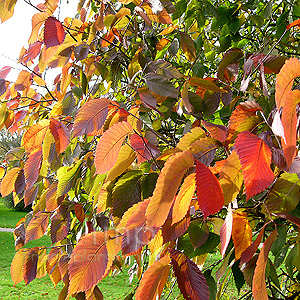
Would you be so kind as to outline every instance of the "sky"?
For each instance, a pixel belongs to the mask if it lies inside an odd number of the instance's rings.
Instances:
[[[0,46],[0,69],[5,66],[10,66],[14,68],[6,79],[9,80],[14,80],[19,72],[23,69],[22,66],[16,64],[19,56],[20,51],[23,47],[28,48],[28,44],[27,42],[30,35],[32,29],[31,22],[32,16],[38,12],[37,10],[26,3],[22,0],[18,0],[16,4],[13,17],[1,24],[0,25],[0,35],[1,39]],[[66,0],[61,0],[61,7],[59,19],[61,21],[63,21],[65,17],[74,17],[76,13],[76,8],[78,1],[70,0],[68,4]],[[31,0],[31,3],[34,5],[45,2],[42,0]],[[53,16],[58,17],[58,8]]]

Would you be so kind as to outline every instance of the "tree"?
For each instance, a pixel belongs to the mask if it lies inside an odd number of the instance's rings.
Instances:
[[[156,299],[157,295],[168,299],[171,288],[167,282],[176,282],[184,299],[220,299],[230,273],[239,292],[246,282],[251,288],[246,296],[262,299],[288,297],[292,299],[299,295],[299,203],[298,106],[300,94],[296,79],[300,74],[297,30],[300,23],[300,5],[295,1],[242,1],[234,4],[229,1],[161,0],[79,1],[77,18],[56,19],[55,15],[59,0],[48,0],[36,7],[38,12],[32,17],[32,31],[27,48],[21,50],[19,61],[24,67],[14,83],[4,80],[11,68],[5,67],[0,71],[1,127],[23,134],[21,145],[15,152],[16,157],[6,161],[6,172],[1,183],[1,195],[13,193],[15,205],[23,198],[26,205],[33,203],[33,211],[16,225],[16,254],[10,268],[15,285],[23,280],[27,284],[37,277],[49,275],[54,285],[61,280],[65,283],[59,298],[102,299],[101,280],[123,264],[120,256],[134,256],[137,266],[138,287],[125,299]],[[40,237],[48,232],[53,244],[49,253],[44,246],[27,249],[26,242]],[[0,17],[3,23],[12,15],[16,0],[0,0]],[[56,68],[61,71],[50,86],[42,76],[48,68]],[[220,253],[220,260],[200,270],[207,253]]]

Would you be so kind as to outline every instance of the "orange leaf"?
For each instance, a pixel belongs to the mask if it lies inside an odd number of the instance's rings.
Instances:
[[[61,122],[52,118],[50,120],[50,131],[53,136],[55,140],[55,147],[57,154],[64,152],[69,144],[70,140],[70,132],[67,126],[65,125]]]
[[[295,157],[297,150],[296,146],[297,138],[297,113],[296,108],[298,103],[300,103],[300,90],[293,90],[286,94],[285,97],[283,109],[282,114],[282,123],[284,130],[284,139],[282,139],[282,145],[284,153],[287,163],[287,167],[289,167],[293,161]]]
[[[300,19],[298,19],[294,21],[286,26],[287,31],[288,30],[293,27],[298,26],[299,28],[300,24]]]
[[[235,144],[235,148],[240,158],[246,191],[247,196],[247,200],[251,197],[261,192],[270,186],[274,179],[274,174],[270,167],[272,155],[271,151],[267,144],[261,139],[255,135],[247,131],[243,131],[238,135],[237,140]]]
[[[170,256],[166,255],[157,261],[148,268],[144,274],[136,293],[136,300],[142,300],[146,299],[149,300],[153,300],[157,299],[157,294],[160,298],[164,286],[168,278],[171,266],[170,263]]]
[[[41,27],[49,16],[48,13],[44,12],[43,12],[35,14],[32,18],[32,30],[31,35],[28,41],[28,43],[29,45],[37,41],[39,33],[39,31]]]
[[[191,131],[187,133],[182,137],[177,145],[176,150],[178,151],[182,151],[187,150],[187,148],[200,138],[206,137],[205,132],[201,127],[196,127],[192,129],[191,130]]]
[[[266,286],[266,280],[265,275],[266,267],[268,259],[268,255],[271,247],[277,236],[277,232],[278,231],[274,230],[265,241],[261,250],[259,254],[258,258],[254,272],[252,287],[252,289],[253,295],[255,300],[267,300],[269,299]]]
[[[99,231],[98,232],[94,231],[84,236],[80,239],[71,256],[69,264],[69,269],[70,283],[69,287],[68,296],[76,293],[85,291],[93,288],[102,278],[105,273],[107,267],[108,261],[108,254],[106,244],[108,237],[106,233]]]
[[[81,203],[75,203],[74,207],[74,211],[77,218],[82,224],[85,218],[85,213],[83,207]]]
[[[189,168],[193,167],[194,163],[194,159],[190,151],[186,151],[177,153],[169,158],[161,172],[158,178],[157,183],[146,212],[147,225],[150,227],[159,227],[163,225],[168,215],[178,188],[180,186],[182,179],[186,172]]]
[[[183,52],[189,61],[194,62],[196,58],[196,54],[194,42],[191,38],[189,34],[180,31],[180,46]]]
[[[30,189],[37,180],[39,175],[40,168],[42,160],[42,147],[40,147],[31,152],[26,162],[25,161],[24,171],[25,175],[26,187],[28,189]]]
[[[22,281],[23,281],[24,277],[23,276],[23,263],[28,250],[29,249],[20,249],[15,255],[12,261],[10,270],[12,279],[15,285]]]
[[[233,215],[232,210],[230,205],[228,206],[227,215],[223,224],[222,225],[220,232],[221,248],[221,252],[222,258],[224,258],[226,250],[231,238],[232,231]]]
[[[59,20],[58,20],[54,17],[48,17],[46,21],[45,20],[44,37],[44,41],[46,48],[46,49],[50,47],[56,46],[62,44],[65,38],[65,32],[63,26]]]
[[[240,259],[242,253],[251,245],[252,241],[252,230],[250,226],[247,218],[247,214],[245,212],[237,211],[233,214],[232,235],[232,237],[235,248],[235,254],[236,260]]]
[[[196,160],[196,175],[197,197],[199,206],[203,213],[205,218],[210,215],[212,215],[216,213],[223,207],[224,203],[224,198],[222,190],[219,182],[215,175],[211,172],[209,168],[200,162]]]
[[[126,122],[119,122],[114,125],[105,132],[101,137],[98,143],[95,155],[95,159],[96,173],[101,174],[108,172],[114,165],[117,160],[119,152],[124,141],[127,135],[132,132],[132,128],[130,124]]]
[[[47,131],[49,127],[50,121],[46,119],[44,119],[31,126],[29,130],[27,130],[23,137],[22,142],[22,147],[29,151],[33,150],[40,147],[43,143],[46,132]]]
[[[185,299],[202,300],[208,300],[210,292],[204,276],[200,270],[195,263],[182,253],[177,250],[171,249],[170,252],[171,260],[179,288]]]
[[[226,140],[227,134],[227,130],[226,126],[214,124],[203,120],[201,122],[204,127],[208,130],[211,135],[211,137],[221,142],[223,142]]]
[[[10,169],[3,178],[1,182],[1,193],[2,197],[8,196],[10,194],[14,191],[15,187],[15,182],[22,168],[18,167],[16,167],[11,169]]]
[[[196,182],[195,178],[196,174],[194,173],[189,175],[188,175],[185,179],[175,200],[172,213],[172,225],[173,225],[183,219],[186,215],[190,207],[190,204],[195,192],[196,188]]]
[[[287,60],[286,60],[278,75],[277,76],[276,80],[275,97],[277,108],[277,110],[280,110],[282,106],[283,107],[288,94],[289,94],[292,89],[295,78],[297,78],[300,74],[300,63],[298,59],[296,58],[291,58]]]
[[[187,81],[186,80],[183,86],[183,88],[181,92],[182,101],[188,113],[192,113],[194,110],[194,109],[189,100],[188,91],[188,86],[189,82]]]
[[[95,98],[97,99],[92,99],[83,105],[80,109],[76,117],[74,122],[73,133],[73,137],[85,134],[89,134],[93,132],[98,131],[103,125],[106,119],[108,112],[108,108],[110,101],[106,98]]]
[[[23,276],[25,281],[25,285],[29,284],[30,282],[36,278],[37,270],[38,257],[39,247],[35,247],[30,249],[27,251],[23,264]]]
[[[25,70],[22,70],[19,74],[17,79],[15,83],[15,90],[18,91],[22,91],[24,90],[30,85],[31,73]]]
[[[32,240],[38,239],[44,235],[47,229],[49,220],[49,217],[51,213],[49,212],[40,211],[32,218],[28,225],[26,229],[25,242],[26,243]]]

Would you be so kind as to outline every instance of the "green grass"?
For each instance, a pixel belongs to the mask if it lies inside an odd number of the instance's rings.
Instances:
[[[28,213],[25,212],[15,211],[6,207],[3,203],[3,201],[4,200],[0,199],[0,227],[3,228],[14,228],[18,221]]]

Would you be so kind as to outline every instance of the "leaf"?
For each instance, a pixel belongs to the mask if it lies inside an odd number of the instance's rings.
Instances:
[[[241,49],[237,48],[232,48],[227,51],[224,55],[219,65],[217,76],[219,79],[228,83],[229,83],[236,80],[237,78],[239,66],[238,61],[243,57],[243,53]]]
[[[112,198],[113,216],[115,217],[122,218],[124,212],[128,210],[132,205],[140,201],[141,201],[141,191],[140,180],[142,176],[142,172],[138,170],[133,170],[124,174],[117,182],[114,186],[112,193]]]
[[[90,100],[81,107],[77,114],[74,122],[73,133],[73,137],[74,137],[86,134],[90,134],[97,131],[102,128],[104,124],[107,117],[108,112],[108,108],[110,101],[106,98],[97,98]]]
[[[68,206],[64,205],[60,205],[58,209],[57,208],[57,212],[51,219],[51,225],[50,232],[52,244],[62,240],[66,237],[69,232],[70,226],[70,212],[66,209],[68,209]]]
[[[299,28],[300,23],[300,19],[298,19],[294,21],[286,26],[287,31],[288,30],[293,27],[298,26]]]
[[[66,194],[70,191],[74,183],[80,169],[82,162],[83,161],[79,160],[71,167],[62,167],[57,171],[58,183],[57,187],[56,198],[57,198]]]
[[[122,239],[122,255],[130,255],[138,253],[138,251],[142,249],[143,246],[147,245],[152,238],[157,234],[158,228],[152,228],[146,227],[146,220],[145,216],[147,207],[149,203],[150,199],[147,199],[133,206],[136,208],[131,213],[128,218]],[[128,217],[124,215],[124,217]]]
[[[13,192],[15,188],[15,182],[19,174],[19,172],[23,169],[19,167],[15,167],[11,169],[10,169],[2,179],[1,184],[1,193],[2,197],[6,197],[7,196]]]
[[[23,91],[29,87],[30,85],[31,73],[25,70],[22,70],[19,74],[17,79],[15,83],[15,90],[18,91]]]
[[[196,127],[192,129],[191,130],[191,131],[185,134],[179,141],[176,147],[177,152],[178,151],[182,151],[187,150],[189,146],[190,146],[196,141],[200,138],[206,137],[205,132],[201,127]]]
[[[154,300],[161,296],[164,286],[168,278],[171,266],[170,263],[170,258],[167,254],[164,257],[159,259],[146,270],[136,292],[136,300],[143,300],[145,299],[150,300]]]
[[[23,281],[24,277],[23,276],[23,263],[28,250],[29,249],[23,248],[24,249],[19,249],[14,256],[13,260],[12,261],[10,271],[14,286],[22,281]]]
[[[2,23],[6,21],[13,16],[14,12],[14,8],[17,1],[18,0],[2,0],[0,3],[0,18]]]
[[[267,300],[269,299],[266,285],[266,280],[265,275],[268,256],[272,244],[276,238],[277,234],[275,229],[265,241],[261,250],[259,254],[254,273],[253,280],[252,288],[253,296],[255,300]]]
[[[32,151],[28,157],[25,163],[24,170],[25,175],[26,187],[28,189],[30,189],[37,180],[39,175],[42,159],[42,149],[41,147]]]
[[[61,22],[54,17],[53,18],[52,16],[47,18],[45,22],[44,35],[44,41],[46,48],[46,49],[50,47],[56,46],[62,44],[65,38],[65,31]]]
[[[49,16],[48,13],[44,12],[42,12],[34,15],[33,14],[32,21],[32,29],[31,34],[29,38],[28,43],[30,45],[38,40],[39,31],[41,27]]]
[[[223,207],[224,203],[224,198],[222,190],[220,184],[218,180],[208,167],[196,160],[196,177],[197,197],[198,203],[200,208],[203,213],[205,218],[216,213]]]
[[[178,250],[171,249],[170,251],[171,263],[173,267],[179,288],[185,299],[198,300],[209,300],[209,288],[207,284],[204,276],[200,270],[195,263]]]
[[[211,81],[201,78],[196,77],[192,77],[191,79],[190,77],[190,84],[196,86],[205,90],[210,90],[216,92],[222,93],[226,92],[224,89],[220,88],[214,83]]]
[[[224,222],[221,228],[220,232],[221,248],[221,253],[223,259],[225,256],[226,250],[229,244],[231,237],[232,232],[233,216],[231,205],[229,205],[228,208],[226,217]]]
[[[181,94],[182,100],[185,108],[188,113],[192,113],[193,111],[193,107],[189,101],[188,92],[188,81],[185,81],[185,82],[183,86],[183,90],[182,88]]]
[[[190,223],[188,230],[190,240],[195,250],[205,244],[209,236],[209,229],[207,225],[203,220],[203,218],[200,219],[192,220]]]
[[[166,220],[178,188],[180,185],[184,175],[185,175],[186,171],[194,165],[194,159],[190,151],[185,151],[177,153],[169,158],[161,172],[157,181],[157,183],[146,212],[147,224],[150,227],[160,227]]]
[[[105,132],[101,137],[98,143],[95,155],[95,159],[96,173],[101,174],[108,172],[113,167],[116,162],[121,148],[126,136],[132,132],[132,128],[130,124],[126,122],[119,122],[114,125]]]
[[[247,213],[240,211],[235,211],[233,215],[232,233],[232,237],[235,248],[235,256],[236,260],[240,259],[242,253],[251,245],[252,241],[252,230],[249,224],[247,216]]]
[[[74,206],[74,211],[75,215],[80,222],[83,223],[85,218],[85,213],[83,207],[81,203],[75,203]]]
[[[66,125],[59,121],[55,119],[51,118],[50,121],[50,131],[53,136],[55,140],[55,148],[58,155],[66,150],[70,142],[70,131]]]
[[[185,178],[183,183],[175,200],[172,212],[172,225],[182,220],[186,215],[190,207],[190,204],[195,192],[196,188],[196,182],[195,178],[196,174],[194,173],[189,175]]]
[[[276,80],[275,97],[277,108],[277,110],[280,110],[284,105],[288,95],[292,89],[293,85],[295,79],[300,76],[300,63],[298,59],[296,58],[291,58],[287,60],[286,60],[278,75],[277,76]]]
[[[0,73],[0,78],[2,79],[6,79],[7,75],[8,75],[12,68],[13,67],[7,66],[5,66],[1,68]]]
[[[39,247],[35,247],[30,249],[29,249],[26,254],[23,264],[23,276],[25,281],[25,285],[29,284],[30,282],[36,278],[37,270],[38,257]]]
[[[161,96],[173,98],[177,99],[179,94],[178,90],[177,90],[171,82],[165,77],[159,74],[153,73],[148,73],[144,78],[146,82],[146,84],[151,91]]]
[[[38,239],[44,235],[47,229],[49,220],[50,212],[47,212],[39,211],[31,220],[28,225],[26,229],[25,242],[26,243],[32,240]]]
[[[109,238],[104,232],[98,231],[99,232],[94,231],[84,236],[80,239],[71,256],[69,264],[69,271],[70,283],[68,293],[68,295],[72,295],[76,293],[86,291],[95,287],[95,286],[102,278],[105,272],[108,262],[108,254],[107,250],[106,243]]]
[[[287,93],[285,93],[285,97],[283,109],[282,114],[282,123],[284,131],[284,139],[282,139],[282,144],[285,157],[287,162],[287,166],[289,167],[294,159],[297,151],[296,145],[297,137],[297,104],[300,103],[300,90],[294,90]]]
[[[24,197],[24,201],[25,207],[33,203],[34,200],[36,199],[38,191],[38,185],[34,186],[33,185],[30,189],[26,189],[25,192]]]
[[[226,126],[215,124],[202,120],[201,122],[204,127],[208,130],[211,135],[211,137],[221,142],[225,142],[227,135],[227,130]]]
[[[247,200],[253,196],[261,192],[270,186],[273,181],[275,177],[272,171],[270,166],[272,153],[270,149],[265,142],[258,137],[248,131],[244,131],[239,134],[235,144],[235,148],[240,158],[246,191],[247,196]]]
[[[49,127],[50,123],[50,121],[46,119],[44,119],[31,126],[25,133],[22,139],[21,145],[27,150],[30,151],[40,147],[44,141],[45,134]]]
[[[242,168],[239,158],[236,151],[232,151],[232,152],[226,160],[221,170],[219,180],[221,186],[223,191],[224,199],[224,204],[226,205],[233,201],[236,198],[240,191],[243,183]]]
[[[194,62],[196,58],[196,54],[195,47],[194,43],[189,34],[180,31],[180,46],[183,52],[189,61]]]

